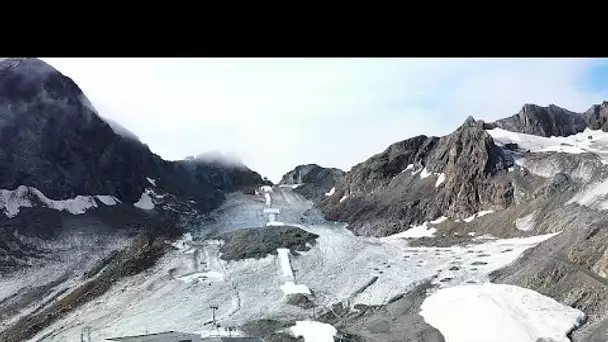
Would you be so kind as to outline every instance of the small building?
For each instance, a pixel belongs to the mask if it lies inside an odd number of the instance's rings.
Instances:
[[[202,342],[202,338],[199,334],[187,333],[172,331],[163,332],[155,333],[139,335],[118,337],[106,338],[105,341],[110,342],[153,342]]]

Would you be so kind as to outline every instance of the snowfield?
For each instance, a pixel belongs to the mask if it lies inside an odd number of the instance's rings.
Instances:
[[[569,342],[567,335],[571,330],[582,324],[585,318],[585,314],[578,310],[565,306],[550,298],[528,289],[510,285],[485,283],[478,285],[462,285],[454,287],[441,289],[425,299],[422,305],[420,314],[426,322],[438,329],[444,336],[446,342],[535,342],[548,340],[558,342]]]
[[[497,239],[481,244],[443,248],[409,246],[406,238],[377,238],[356,236],[341,223],[324,221],[316,211],[302,216],[313,204],[286,187],[268,188],[255,197],[239,194],[229,195],[225,204],[213,213],[213,223],[205,223],[174,244],[175,249],[164,256],[154,267],[143,273],[125,279],[116,284],[98,300],[104,304],[87,303],[38,334],[32,342],[46,335],[45,342],[77,340],[82,328],[87,325],[92,326],[92,338],[99,340],[109,336],[141,334],[147,331],[173,330],[208,333],[211,316],[209,305],[218,304],[217,318],[221,325],[238,327],[247,322],[258,319],[277,319],[283,321],[305,322],[310,319],[311,311],[286,303],[285,293],[306,293],[315,305],[317,315],[328,311],[330,306],[340,302],[351,307],[357,304],[382,305],[410,290],[422,282],[432,280],[437,288],[452,287],[470,282],[481,283],[488,281],[489,273],[510,263],[528,249],[559,233],[523,238]],[[311,249],[294,256],[282,249],[276,255],[228,262],[220,258],[220,241],[204,240],[200,238],[210,229],[225,231],[265,225],[290,225],[318,235],[318,239]],[[319,333],[324,329],[313,323],[301,323],[296,331],[308,341],[326,341],[322,337],[309,335]],[[271,195],[272,206],[280,211],[281,221],[270,222],[264,212],[265,195]],[[429,235],[431,222],[411,229]],[[433,221],[439,223],[445,220],[441,217]]]
[[[429,222],[425,222],[418,226],[414,226],[409,229],[405,231],[400,233],[394,234],[385,238],[385,239],[406,238],[433,237],[435,232],[436,232],[436,228],[430,227],[428,226]]]
[[[98,207],[95,197],[102,203],[109,206],[116,204],[118,200],[115,197],[107,195],[87,196],[79,195],[72,199],[56,200],[50,199],[44,195],[41,191],[33,187],[22,185],[13,190],[0,189],[0,208],[7,217],[11,218],[18,215],[21,207],[33,207],[37,202],[48,208],[60,211],[66,211],[72,214],[76,215],[85,213],[88,209]]]
[[[532,152],[559,152],[575,154],[586,153],[593,153],[598,155],[604,160],[608,160],[608,133],[599,130],[595,131],[587,128],[586,130],[580,133],[566,137],[544,137],[512,132],[497,128],[486,130],[492,137],[496,143],[503,145],[507,143],[516,143],[522,149]]]

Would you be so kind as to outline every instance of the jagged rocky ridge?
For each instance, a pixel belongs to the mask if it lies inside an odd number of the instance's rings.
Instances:
[[[510,205],[513,200],[512,185],[495,176],[507,173],[508,168],[513,165],[513,159],[493,142],[492,138],[484,129],[484,123],[470,117],[453,133],[442,138],[418,136],[389,146],[386,150],[355,166],[348,173],[344,182],[336,187],[336,194],[320,202],[321,207],[329,219],[349,222],[356,233],[368,235],[387,235],[407,229],[410,225],[422,222],[427,219],[431,220],[443,215],[456,218],[465,218],[476,212],[481,208],[504,208]],[[439,177],[427,177],[436,173]]]
[[[548,181],[523,177],[508,171],[513,170],[515,156],[519,158],[528,151],[522,150],[514,143],[499,147],[487,131],[495,128],[546,137],[557,136],[567,136],[581,132],[587,128],[596,129],[603,127],[608,106],[606,102],[601,105],[595,105],[585,113],[575,113],[553,105],[546,107],[526,104],[518,114],[489,124],[470,117],[453,133],[443,137],[416,136],[391,145],[384,151],[353,167],[346,175],[344,181],[337,185],[335,195],[318,201],[318,205],[329,219],[348,222],[357,234],[383,236],[406,230],[411,226],[443,216],[455,219],[463,219],[483,210],[500,210],[541,195],[564,189],[570,180],[567,174],[553,174],[554,179]]]

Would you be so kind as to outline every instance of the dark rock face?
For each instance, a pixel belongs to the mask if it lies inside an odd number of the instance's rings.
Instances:
[[[245,168],[224,169],[216,165],[197,165],[193,168],[190,162],[167,162],[151,152],[147,146],[130,137],[116,134],[110,125],[98,116],[80,89],[72,80],[38,59],[8,59],[0,62],[0,162],[3,166],[3,171],[0,175],[0,189],[14,189],[20,185],[34,186],[50,198],[57,199],[73,198],[77,195],[100,194],[114,195],[125,203],[132,203],[138,200],[145,188],[150,186],[146,176],[157,180],[157,186],[164,191],[185,198],[195,198],[204,211],[218,205],[223,198],[222,191],[231,190],[249,182],[261,182],[261,177]]]
[[[455,132],[442,138],[419,136],[392,145],[383,152],[354,167],[347,175],[345,181],[337,187],[336,194],[322,201],[319,205],[321,209],[329,219],[349,222],[349,227],[359,234],[372,235],[387,235],[404,230],[411,225],[434,219],[442,215],[457,218],[467,217],[481,210],[506,207],[510,205],[513,199],[513,188],[510,182],[494,176],[506,173],[506,169],[512,165],[512,159],[494,144],[493,140],[484,129],[485,125],[483,121],[476,121],[471,116]],[[440,177],[444,178],[444,182],[437,182]]]
[[[334,168],[325,168],[315,164],[308,164],[304,165],[300,165],[284,175],[279,184],[304,184],[295,190],[305,197],[314,201],[320,200],[326,196],[324,194],[343,181],[346,173],[340,169]]]
[[[498,127],[510,131],[547,137],[554,136],[567,136],[584,131],[587,126],[586,118],[582,115],[551,104],[547,107],[543,107],[531,104],[525,104],[520,111],[520,112],[510,117],[493,122],[489,126]]]
[[[269,182],[264,180],[257,172],[251,170],[241,163],[235,164],[230,164],[224,163],[220,160],[214,161],[209,161],[198,158],[179,161],[175,163],[188,170],[195,181],[203,183],[209,183],[215,188],[225,191],[232,191],[241,190],[245,187],[252,185],[257,185],[268,184]]]
[[[483,128],[483,121],[476,121],[470,116],[462,126],[453,133],[441,139],[427,162],[429,171],[436,172],[443,172],[446,176],[446,184],[439,197],[441,203],[436,203],[445,209],[446,216],[457,216],[462,213],[470,214],[479,210],[481,205],[493,205],[496,201],[495,195],[503,196],[504,189],[497,189],[487,180],[501,170],[505,170],[513,164],[512,160],[506,156],[500,148],[494,144],[493,140]]]
[[[583,114],[587,123],[588,127],[593,130],[598,130],[600,129],[605,132],[608,132],[608,102],[604,101],[601,105],[594,105]]]

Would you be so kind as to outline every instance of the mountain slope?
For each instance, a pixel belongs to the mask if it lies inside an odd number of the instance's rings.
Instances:
[[[205,215],[223,202],[227,193],[267,183],[259,174],[242,165],[230,165],[202,160],[166,161],[153,153],[131,133],[117,123],[110,124],[100,117],[77,85],[70,79],[41,60],[30,58],[0,60],[0,162],[3,166],[0,180],[0,341],[23,341],[83,304],[101,295],[119,280],[148,269],[167,251],[168,243],[193,226],[198,226]]]
[[[494,272],[491,280],[532,289],[582,311],[587,315],[587,323],[571,334],[574,341],[599,341],[605,339],[604,331],[608,324],[608,296],[608,274],[605,211],[608,207],[608,134],[604,133],[607,106],[605,102],[583,113],[575,113],[555,106],[543,107],[528,104],[515,116],[489,123],[469,119],[452,134],[439,138],[415,137],[392,145],[383,152],[353,167],[347,174],[344,182],[336,186],[335,195],[316,203],[329,219],[346,221],[356,234],[382,236],[398,233],[395,237],[409,238],[411,245],[434,246],[448,246],[474,243],[476,236],[487,238],[528,236],[532,234],[559,233],[555,238],[543,242],[503,269]]]
[[[512,203],[512,191],[509,181],[503,177],[514,163],[510,155],[495,145],[492,138],[484,129],[484,123],[469,117],[456,131],[442,138],[419,136],[392,145],[383,152],[354,167],[348,173],[344,182],[336,187],[336,193],[319,204],[324,213],[331,219],[349,222],[351,229],[360,234],[382,236],[404,231],[408,226],[445,216],[462,219],[482,210],[505,208]]]

